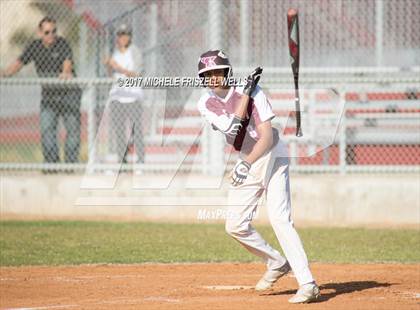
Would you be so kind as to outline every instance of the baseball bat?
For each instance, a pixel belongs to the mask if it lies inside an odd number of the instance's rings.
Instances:
[[[299,41],[299,35],[298,12],[296,9],[292,8],[288,10],[287,16],[288,36],[288,42],[290,57],[291,65],[294,79],[295,93],[295,101],[296,123],[296,136],[300,137],[303,135],[301,126],[301,122],[300,101],[298,79],[299,81],[299,50],[300,46]]]

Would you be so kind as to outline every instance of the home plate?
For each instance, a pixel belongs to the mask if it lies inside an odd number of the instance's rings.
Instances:
[[[203,288],[214,290],[240,290],[252,289],[256,288],[253,286],[233,285],[216,285],[214,286],[203,286]]]

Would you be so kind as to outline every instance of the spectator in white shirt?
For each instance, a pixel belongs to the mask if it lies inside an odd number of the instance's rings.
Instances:
[[[111,142],[109,151],[121,162],[140,163],[144,162],[144,148],[143,135],[142,108],[143,92],[140,87],[131,87],[119,86],[118,82],[111,88],[109,96],[111,120],[110,133]],[[111,57],[105,60],[109,73],[117,81],[121,78],[136,77],[140,75],[141,57],[140,51],[136,47],[131,44],[132,38],[132,30],[127,24],[123,24],[118,27],[116,41],[116,47]]]

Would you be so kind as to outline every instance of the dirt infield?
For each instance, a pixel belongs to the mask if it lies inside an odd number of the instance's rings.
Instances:
[[[334,309],[420,309],[420,264],[367,264],[363,265],[347,264],[312,264],[313,272],[320,286],[322,295],[319,301],[310,305],[291,305],[286,301],[294,294],[296,287],[295,278],[291,275],[280,280],[270,292],[258,293],[252,289],[264,270],[264,265],[255,263],[245,264],[222,263],[218,264],[171,264],[115,265],[91,265],[56,267],[2,267],[0,274],[0,308],[51,309],[210,309],[289,309],[293,308]]]

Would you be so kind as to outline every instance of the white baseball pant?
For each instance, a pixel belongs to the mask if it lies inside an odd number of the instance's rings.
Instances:
[[[278,251],[271,247],[251,225],[252,217],[255,212],[261,197],[265,193],[268,216],[277,238],[300,286],[314,281],[308,263],[307,257],[298,234],[291,218],[291,206],[289,176],[289,162],[286,146],[280,141],[272,150],[260,158],[252,165],[247,178],[242,185],[229,188],[228,211],[229,216],[226,220],[226,231],[249,251],[263,259],[266,263],[268,269],[277,269],[287,261]]]

